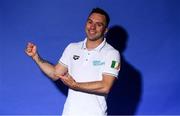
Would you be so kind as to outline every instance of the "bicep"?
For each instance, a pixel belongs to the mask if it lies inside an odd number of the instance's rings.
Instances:
[[[105,87],[109,90],[110,90],[113,84],[117,78],[116,77],[109,74],[103,74],[102,77],[103,75],[103,80],[102,80],[104,84]]]
[[[68,73],[68,69],[67,66],[64,65],[60,63],[58,63],[57,65],[56,63],[55,70],[55,74],[60,75],[64,75]]]

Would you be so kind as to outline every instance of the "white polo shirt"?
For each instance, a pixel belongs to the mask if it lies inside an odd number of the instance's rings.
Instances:
[[[102,80],[102,74],[106,74],[111,75],[115,77],[118,77],[118,73],[120,68],[120,55],[118,51],[114,49],[111,45],[106,42],[106,39],[96,48],[90,51],[86,49],[86,43],[87,39],[84,39],[86,40],[76,43],[72,43],[67,46],[62,56],[58,62],[62,64],[68,68],[68,73],[73,77],[76,82],[86,82],[97,81]],[[63,115],[78,116],[82,116],[91,115],[93,116],[106,115],[107,106],[106,103],[106,96],[99,95],[82,92],[69,89],[67,98],[64,106]]]

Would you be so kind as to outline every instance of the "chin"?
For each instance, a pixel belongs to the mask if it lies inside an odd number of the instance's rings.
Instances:
[[[94,41],[98,40],[98,38],[94,37],[88,37],[89,40]]]

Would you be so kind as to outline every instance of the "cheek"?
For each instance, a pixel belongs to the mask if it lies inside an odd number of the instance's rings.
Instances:
[[[88,29],[88,26],[86,24],[85,26],[85,31],[89,30]]]
[[[87,23],[85,26],[86,29],[90,28],[90,24]]]
[[[104,29],[102,28],[96,28],[98,32],[103,33],[104,33]]]
[[[86,24],[85,29],[86,33],[87,32],[89,28]]]

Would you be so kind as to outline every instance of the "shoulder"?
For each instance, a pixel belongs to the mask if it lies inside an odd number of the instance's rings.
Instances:
[[[80,41],[78,42],[73,42],[69,44],[68,45],[66,48],[66,49],[71,50],[78,49],[82,48],[83,42],[84,41]]]
[[[105,46],[104,47],[103,51],[108,57],[111,56],[112,57],[113,56],[120,57],[120,54],[118,50],[117,50],[112,46],[108,43],[106,42]]]

